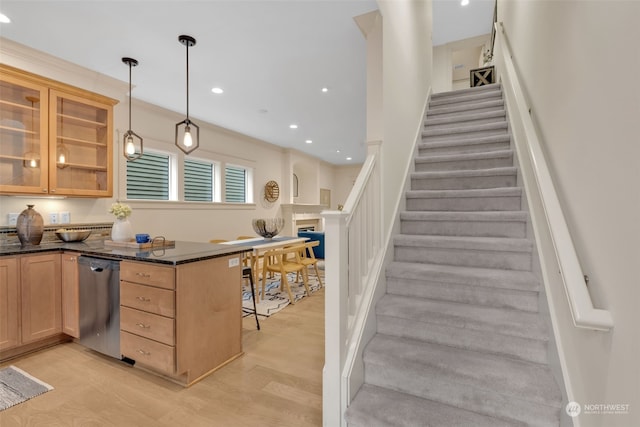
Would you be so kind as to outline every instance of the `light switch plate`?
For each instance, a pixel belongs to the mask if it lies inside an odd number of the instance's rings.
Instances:
[[[70,212],[66,211],[68,212],[60,212],[59,214],[60,224],[69,224],[70,222]]]
[[[8,213],[8,225],[11,226],[15,226],[17,223],[17,219],[19,215],[18,213]]]
[[[232,258],[228,261],[229,264],[229,268],[233,267],[238,266],[240,262],[239,258]]]

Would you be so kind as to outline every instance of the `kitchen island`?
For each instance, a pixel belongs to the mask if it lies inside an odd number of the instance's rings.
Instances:
[[[79,317],[77,257],[84,255],[101,258],[120,260],[120,339],[122,356],[131,363],[186,386],[190,385],[242,354],[241,327],[241,256],[252,247],[176,241],[175,246],[144,250],[107,246],[101,240],[78,243],[58,243],[35,246],[0,247],[0,306],[4,308],[0,320],[6,326],[0,330],[0,360],[6,360],[43,347],[79,337]]]

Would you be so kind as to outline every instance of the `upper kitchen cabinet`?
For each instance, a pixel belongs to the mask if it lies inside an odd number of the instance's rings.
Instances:
[[[73,87],[0,64],[0,143],[0,194],[46,194],[76,197],[111,197],[113,192],[113,107],[117,101],[107,97]]]

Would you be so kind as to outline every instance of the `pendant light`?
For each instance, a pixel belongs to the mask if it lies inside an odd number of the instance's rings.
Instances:
[[[56,166],[60,169],[64,169],[68,167],[69,156],[69,152],[67,148],[64,143],[64,99],[60,99],[60,136],[58,136],[59,142],[56,147]]]
[[[129,66],[129,125],[128,130],[124,133],[123,142],[123,153],[125,158],[129,161],[134,161],[143,155],[143,138],[141,137],[131,130],[131,114],[132,74],[132,67],[138,66],[138,61],[132,58],[123,57],[122,62]]]
[[[186,119],[176,124],[175,129],[175,145],[187,155],[199,147],[199,127],[189,119],[189,48],[195,45],[196,41],[192,36],[182,35],[178,37],[180,43],[186,46],[186,115]]]
[[[39,152],[34,149],[34,141],[39,134],[39,130],[36,126],[35,119],[35,109],[34,104],[39,102],[39,98],[32,96],[27,96],[25,99],[31,103],[31,114],[32,118],[31,123],[31,127],[34,134],[31,137],[31,143],[30,150],[24,154],[23,166],[27,168],[32,168],[34,169],[40,167],[40,156]]]

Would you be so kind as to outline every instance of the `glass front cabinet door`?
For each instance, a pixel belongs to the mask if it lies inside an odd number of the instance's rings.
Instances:
[[[47,87],[33,83],[15,79],[10,76],[0,75],[0,188],[3,192],[18,193],[48,193],[48,123],[47,119],[48,101],[48,91]]]
[[[113,192],[113,108],[115,100],[0,64],[0,194],[45,194],[76,197],[111,197]]]

